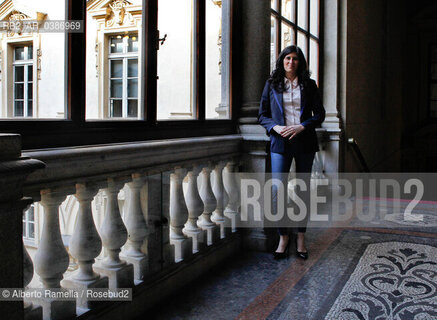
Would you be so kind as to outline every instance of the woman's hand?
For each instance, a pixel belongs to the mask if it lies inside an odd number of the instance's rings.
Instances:
[[[281,132],[287,127],[285,126],[275,125],[273,128],[274,131],[280,135],[281,135]]]
[[[282,126],[275,126],[274,128],[276,132],[276,127],[281,127],[281,131],[279,132],[277,131],[281,136],[285,138],[289,137],[290,140],[296,136],[298,134],[302,132],[305,128],[303,125],[299,124],[300,125]]]

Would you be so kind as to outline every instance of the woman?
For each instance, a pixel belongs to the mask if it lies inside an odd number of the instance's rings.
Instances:
[[[325,111],[315,81],[310,78],[306,60],[301,49],[293,44],[285,48],[280,54],[276,62],[276,68],[267,81],[263,91],[258,118],[259,122],[267,131],[270,136],[271,166],[273,176],[288,173],[293,159],[295,160],[296,174],[306,174],[308,181],[315,154],[319,150],[315,128],[321,124],[325,117]],[[275,259],[279,260],[288,257],[289,239],[289,228],[278,228],[280,238],[278,246],[274,254]],[[304,237],[306,230],[306,218],[298,229],[296,244],[297,256],[303,259],[307,259],[308,255],[305,245]],[[273,191],[274,198],[277,192]],[[307,209],[307,218],[310,213]],[[307,183],[308,191],[310,185]],[[309,198],[307,194],[304,198]],[[307,205],[309,210],[309,201]]]

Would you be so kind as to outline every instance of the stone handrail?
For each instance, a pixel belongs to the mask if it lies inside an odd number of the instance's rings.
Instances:
[[[163,235],[163,257],[169,256],[166,266],[180,262],[221,241],[227,234],[224,230],[225,220],[234,226],[229,232],[236,232],[235,217],[238,212],[237,186],[232,174],[237,168],[241,150],[242,137],[237,135],[205,137],[70,148],[25,151],[24,156],[42,161],[47,167],[29,174],[24,186],[24,195],[32,197],[44,207],[44,222],[37,251],[33,259],[34,268],[44,288],[124,288],[139,285],[152,272],[149,239],[156,226],[151,219],[151,215],[160,215],[164,212],[149,212],[150,202],[156,182],[149,181],[151,176],[161,173],[161,179],[157,182],[162,185],[165,172],[170,173],[167,200],[160,199],[169,210],[163,218],[169,221],[168,235]],[[31,299],[27,302],[35,307],[42,306],[43,319],[58,319],[77,316],[76,307],[85,310],[94,309],[95,303],[84,298],[73,301],[59,301],[43,299]],[[74,230],[71,236],[67,253],[62,239],[59,220],[60,206],[67,197],[73,195],[79,203]],[[92,201],[100,189],[108,198],[102,226],[96,226],[93,216]],[[117,194],[123,189],[127,190],[124,208],[124,219],[118,205]],[[77,261],[78,269],[68,274],[69,254]],[[141,191],[147,189],[148,195],[145,205],[141,199]],[[95,262],[103,247],[105,251],[105,258]],[[33,264],[27,257],[26,264]],[[29,277],[25,270],[25,279]]]

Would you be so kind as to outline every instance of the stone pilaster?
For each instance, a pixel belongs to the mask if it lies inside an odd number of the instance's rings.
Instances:
[[[22,230],[22,220],[23,210],[33,200],[29,199],[23,199],[23,184],[27,176],[32,172],[45,166],[41,161],[21,157],[21,137],[16,134],[0,134],[0,237],[2,245],[0,247],[0,255],[2,262],[0,265],[0,288],[23,288],[23,253]],[[11,319],[21,319],[24,317],[23,310],[23,302],[15,302],[8,301],[4,302],[0,302],[0,308],[5,315]]]
[[[269,139],[266,134],[264,128],[258,124],[257,118],[261,96],[265,83],[269,76],[270,72],[270,8],[271,2],[267,0],[241,0],[241,7],[242,16],[241,21],[241,52],[247,53],[242,56],[240,87],[241,97],[239,108],[239,124],[240,131],[245,141],[244,146],[243,160],[244,165],[242,169],[243,172],[264,172],[269,171],[267,147]],[[247,229],[245,233],[245,242],[246,246],[254,249],[263,251],[267,250],[267,238],[262,225],[259,228]]]

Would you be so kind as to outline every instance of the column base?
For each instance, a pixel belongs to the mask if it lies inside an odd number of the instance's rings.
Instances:
[[[129,264],[133,265],[134,275],[134,280],[138,281],[142,281],[147,273],[148,269],[148,259],[145,255],[137,257],[127,256],[122,253],[124,252],[120,253],[120,258],[125,261]]]
[[[30,305],[28,307],[24,309],[24,320],[41,320],[43,317],[43,310],[41,306],[38,306],[33,304],[29,302],[26,302]]]
[[[81,281],[73,279],[74,274],[72,274],[71,277],[68,277],[60,282],[64,288],[79,289],[85,290],[95,288],[108,288],[108,277],[101,277],[95,280],[87,281]],[[101,301],[90,301],[84,297],[79,297],[77,300],[77,307],[86,309],[90,309]]]
[[[237,212],[231,211],[225,211],[224,214],[229,220],[230,218],[231,223],[231,227],[232,233],[235,233],[237,230],[236,223],[237,225]]]
[[[214,212],[213,212],[211,217],[211,221],[215,223],[219,228],[220,232],[220,239],[224,239],[225,237],[225,218],[221,215],[217,214]]]
[[[170,239],[170,245],[174,245],[174,259],[175,263],[181,262],[182,261],[189,256],[192,252],[192,238],[186,238],[184,239]]]
[[[64,301],[58,300],[54,298],[37,298],[29,300],[34,304],[42,308],[42,320],[64,320],[76,318],[76,301]]]
[[[192,240],[192,253],[195,254],[199,252],[201,244],[203,241],[203,231],[199,229],[200,230],[194,231],[190,231],[183,229],[183,233]]]
[[[203,234],[205,244],[208,246],[210,246],[218,242],[221,238],[220,229],[218,225],[214,224],[210,225],[202,226],[201,227],[204,232],[204,236]],[[205,235],[206,237],[206,242],[205,239]]]
[[[134,285],[134,267],[131,263],[127,263],[119,267],[112,268],[103,266],[103,265],[94,266],[94,270],[100,274],[106,276],[108,280],[109,289],[124,288],[132,288]]]

